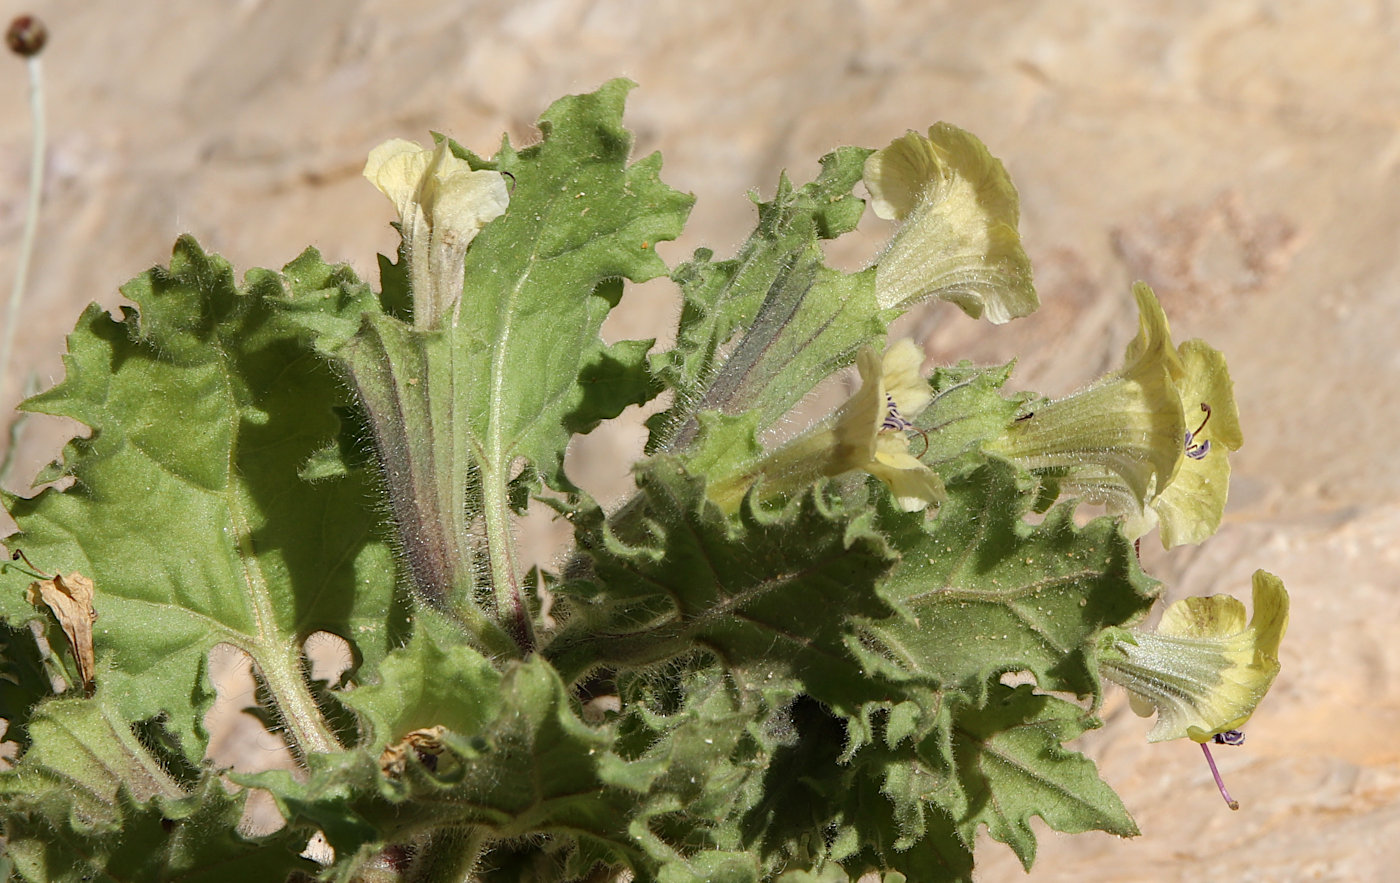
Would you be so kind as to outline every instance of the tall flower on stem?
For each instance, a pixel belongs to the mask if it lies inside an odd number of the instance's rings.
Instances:
[[[1242,439],[1230,378],[1223,356],[1201,340],[1191,340],[1174,349],[1166,316],[1151,289],[1142,282],[1133,287],[1140,313],[1139,332],[1127,348],[1123,368],[1062,399],[1041,403],[987,446],[1060,483],[1061,488],[1107,506],[1109,511],[1125,518],[1125,533],[1137,539],[1159,524],[1164,547],[1200,542],[1215,532],[1222,518],[1228,490],[1228,451],[1239,449]]]
[[[859,352],[857,363],[862,383],[860,389],[830,417],[774,451],[740,473],[711,483],[708,496],[728,512],[737,509],[747,490],[757,482],[761,496],[768,497],[795,493],[822,477],[831,477],[855,470],[863,470],[886,482],[905,511],[916,511],[944,499],[944,489],[940,478],[909,451],[906,432],[914,427],[911,422],[932,400],[928,384],[917,372],[924,357],[921,349],[911,340],[903,339],[890,346],[883,358],[870,347]]]
[[[362,174],[394,203],[400,218],[399,224],[410,269],[410,280],[416,328],[436,328],[448,314],[454,312],[462,294],[465,255],[468,245],[487,223],[504,213],[510,199],[502,174],[488,170],[473,170],[468,162],[451,154],[444,139],[429,150],[405,139],[392,139],[371,150]]]

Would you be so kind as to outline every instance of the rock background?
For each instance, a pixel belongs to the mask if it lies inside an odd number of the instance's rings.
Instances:
[[[996,329],[936,306],[907,321],[935,362],[1022,356],[1016,383],[1056,395],[1114,365],[1135,324],[1128,284],[1139,277],[1155,285],[1180,339],[1203,335],[1229,356],[1245,427],[1227,527],[1204,547],[1148,556],[1171,597],[1247,589],[1249,572],[1262,565],[1284,577],[1295,606],[1278,685],[1251,723],[1246,748],[1218,752],[1242,812],[1225,810],[1193,745],[1145,745],[1146,723],[1110,701],[1107,726],[1080,741],[1140,820],[1141,838],[1044,835],[1033,881],[1381,880],[1400,862],[1400,593],[1397,589],[1400,471],[1392,467],[1400,378],[1400,4],[1386,0],[1094,2],[1087,0],[775,0],[769,1],[482,0],[478,2],[267,0],[196,4],[5,1],[0,17],[33,11],[51,26],[45,65],[50,139],[44,215],[18,347],[19,364],[46,386],[59,378],[63,337],[87,301],[116,306],[118,284],[167,257],[176,234],[189,231],[240,268],[283,265],[309,243],[370,277],[376,252],[395,247],[388,204],[358,174],[369,147],[392,135],[422,140],[432,128],[488,154],[503,131],[528,144],[534,118],[554,98],[623,74],[640,82],[628,109],[639,152],[663,151],[666,181],[699,197],[685,240],[659,249],[674,264],[703,242],[723,253],[740,242],[753,221],[745,190],[769,193],[780,169],[806,181],[820,155],[843,142],[876,146],[942,118],[976,132],[1006,164],[1022,192],[1023,232],[1045,307],[1034,317]],[[22,63],[0,59],[0,271],[8,295],[25,197],[29,128]],[[605,496],[626,481],[612,447],[641,444],[634,420],[571,455],[576,476]],[[607,330],[617,336],[652,336],[677,310],[665,284],[636,289]],[[35,421],[28,426],[10,486],[21,487],[75,427]],[[876,251],[887,230],[871,218],[832,257],[854,267]],[[981,881],[1022,879],[1010,851],[988,841],[980,854]],[[20,396],[15,372],[0,398],[5,410]]]

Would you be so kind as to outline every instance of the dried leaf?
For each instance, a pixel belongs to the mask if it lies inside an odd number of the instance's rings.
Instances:
[[[418,729],[408,733],[403,739],[386,747],[381,754],[379,761],[381,770],[386,777],[395,778],[401,776],[406,769],[409,757],[409,751],[413,751],[420,762],[431,764],[432,759],[442,754],[445,749],[443,738],[447,730],[441,726]]]
[[[93,603],[95,592],[95,582],[74,571],[67,578],[57,573],[53,578],[35,582],[29,587],[28,596],[30,603],[37,605],[41,599],[56,618],[67,639],[82,681],[85,695],[91,697],[95,690],[94,669],[95,665],[92,624],[98,618]]]

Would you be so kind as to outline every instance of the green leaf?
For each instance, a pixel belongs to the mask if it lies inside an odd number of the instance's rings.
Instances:
[[[961,835],[970,844],[978,826],[985,824],[992,837],[1010,846],[1028,871],[1035,858],[1036,839],[1028,820],[1037,814],[1053,828],[1070,834],[1099,829],[1121,836],[1135,836],[1139,831],[1116,794],[1100,779],[1092,761],[1060,745],[1099,723],[1077,706],[1053,697],[1035,694],[1029,684],[1013,688],[995,684],[985,707],[964,711],[957,718],[953,741],[959,771],[971,806],[957,824]]]
[[[473,452],[484,473],[506,480],[517,457],[531,464],[555,487],[567,487],[559,467],[572,429],[589,424],[613,408],[588,403],[589,393],[580,384],[581,375],[596,373],[607,356],[597,330],[622,293],[619,278],[641,282],[669,271],[652,246],[679,234],[693,199],[662,184],[658,177],[662,159],[656,153],[628,166],[633,139],[620,120],[630,83],[614,79],[594,93],[561,98],[539,120],[542,141],[518,152],[506,142],[491,165],[514,176],[515,186],[507,213],[487,226],[468,249],[462,306],[454,333],[455,354],[472,382],[460,391],[459,403],[470,433]],[[635,370],[614,374],[608,399],[625,403],[644,401],[657,392],[652,381]],[[612,357],[628,358],[625,347]]]
[[[874,296],[874,271],[846,275],[824,266],[819,239],[834,238],[855,228],[865,204],[850,192],[860,176],[868,150],[846,146],[822,158],[819,178],[795,190],[784,174],[772,201],[758,203],[758,226],[734,259],[714,263],[711,250],[702,249],[672,276],[683,290],[684,304],[675,348],[654,358],[654,368],[676,394],[673,407],[647,421],[652,431],[648,452],[686,448],[698,433],[697,414],[708,410],[733,415],[754,411],[762,428],[771,425],[823,379],[852,362],[859,348],[884,333],[884,323]],[[740,328],[746,331],[731,351],[722,355],[720,350]]]
[[[757,883],[760,879],[758,866],[753,856],[743,853],[705,852],[685,861],[669,863],[662,867],[657,877],[658,883]]]
[[[176,800],[186,795],[183,787],[142,744],[130,724],[105,702],[57,698],[39,707],[29,724],[33,744],[14,770],[0,776],[0,791],[8,807],[36,810],[56,824],[70,817],[81,821],[84,828],[112,832],[120,829],[122,818],[116,799],[119,793],[127,793],[134,801],[147,802],[158,796]]]
[[[702,480],[688,475],[673,458],[652,458],[637,476],[641,494],[622,526],[605,527],[599,513],[577,520],[580,546],[593,558],[592,583],[561,586],[561,592],[579,599],[579,623],[545,650],[572,679],[594,665],[633,667],[654,664],[701,649],[714,653],[744,683],[761,683],[765,678],[794,677],[808,693],[852,714],[872,690],[848,644],[859,618],[879,619],[892,611],[875,586],[892,561],[891,551],[863,518],[852,519],[839,502],[811,492],[777,512],[747,508],[736,525],[705,497]]]
[[[792,706],[789,724],[765,776],[761,802],[745,815],[743,824],[752,845],[771,867],[814,867],[830,874],[833,867],[844,867],[852,880],[869,867],[907,873],[910,881],[970,881],[972,866],[971,844],[962,840],[947,809],[942,805],[941,792],[957,788],[950,747],[945,758],[918,755],[908,746],[897,752],[863,748],[848,762],[841,761],[849,728],[828,711],[809,699],[800,699]],[[944,716],[942,742],[946,742],[948,717]]]
[[[389,654],[379,668],[377,680],[341,695],[342,701],[358,713],[370,727],[363,742],[376,753],[412,730],[442,725],[458,733],[474,734],[499,715],[501,704],[501,675],[487,658],[465,644],[450,624],[429,610],[419,610],[415,618],[415,631],[408,645]]]
[[[1038,525],[1024,520],[1032,500],[1030,478],[1011,464],[995,459],[948,484],[948,498],[934,521],[887,511],[882,524],[903,557],[882,587],[907,615],[869,624],[865,631],[866,663],[897,680],[913,679],[937,688],[954,687],[978,696],[987,682],[1008,671],[1030,671],[1042,690],[1097,696],[1101,687],[1091,658],[1096,637],[1103,628],[1130,623],[1144,615],[1155,597],[1154,582],[1140,571],[1133,547],[1106,517],[1077,528],[1070,505],[1055,506]]]
[[[771,866],[796,865],[803,868],[828,857],[825,833],[843,824],[846,811],[863,809],[850,790],[852,769],[839,763],[848,730],[844,722],[810,697],[799,697],[791,704],[780,726],[774,728],[776,737],[759,800],[743,816],[740,823],[746,842]]]
[[[999,394],[1014,368],[1014,362],[1000,366],[983,367],[964,361],[955,366],[937,368],[928,380],[934,397],[915,422],[917,427],[927,433],[929,446],[920,459],[937,467],[948,478],[958,469],[954,464],[972,457],[973,465],[979,464],[983,458],[979,456],[981,443],[1000,434],[1024,407],[1025,393],[1008,399]]]
[[[908,880],[923,883],[970,883],[974,865],[972,844],[960,836],[953,819],[937,798],[950,784],[939,766],[917,756],[894,758],[884,754],[870,756],[862,755],[857,758],[844,789],[834,799],[844,803],[841,820],[861,846],[861,852],[845,862],[849,867],[873,866],[887,871],[886,879],[899,879],[892,874],[904,874]]]
[[[313,871],[317,866],[298,856],[309,835],[289,828],[264,838],[244,838],[238,832],[245,794],[230,794],[214,773],[192,771],[192,782],[177,781],[127,721],[99,700],[64,699],[44,703],[31,721],[32,746],[14,771],[0,774],[0,804],[4,804],[6,848],[23,879],[37,881],[113,881],[162,879],[218,881],[283,880],[294,870]]]
[[[435,678],[435,686],[466,681],[473,692],[461,709],[445,712],[470,729],[444,731],[430,762],[410,751],[401,773],[385,772],[364,754],[312,755],[310,782],[299,782],[283,771],[235,777],[240,783],[268,788],[289,821],[322,828],[338,853],[365,855],[383,844],[426,832],[481,825],[489,832],[489,841],[505,841],[524,836],[548,835],[627,865],[643,857],[627,834],[627,822],[636,797],[628,791],[610,786],[603,780],[599,768],[613,740],[610,730],[587,727],[571,710],[568,693],[552,668],[543,659],[507,663],[499,683],[496,713],[474,729],[469,716],[481,714],[472,697],[484,696],[490,680],[476,659],[424,643],[409,648],[400,662],[386,668],[397,678],[409,675],[427,661],[442,661],[448,672]],[[401,721],[431,719],[422,690],[398,684],[411,694],[396,713]],[[363,704],[375,715],[385,714],[394,684],[387,679],[376,695]]]
[[[460,618],[482,648],[498,655],[533,646],[510,523],[523,475],[561,490],[574,490],[561,465],[571,436],[656,395],[661,388],[644,368],[645,341],[603,345],[598,329],[623,294],[623,280],[643,281],[668,272],[652,246],[679,234],[693,199],[660,183],[658,153],[629,165],[632,137],[620,121],[629,83],[615,79],[591,94],[564,97],[540,118],[541,142],[517,151],[507,140],[489,164],[453,144],[452,151],[475,166],[497,168],[514,182],[507,211],[480,231],[466,252],[462,296],[451,321],[428,330],[411,327],[367,298],[328,297],[298,291],[286,308],[349,377],[367,416],[380,458],[401,549],[420,597]],[[401,266],[385,277],[384,305],[400,304],[404,279]]]
[[[638,794],[630,829],[634,839],[671,874],[691,874],[744,850],[745,839],[736,822],[762,797],[762,777],[775,746],[770,730],[784,721],[793,694],[783,689],[746,690],[712,666],[686,671],[674,677],[624,676],[618,684],[623,713],[618,725],[619,738],[601,770],[606,781]],[[741,862],[747,874],[756,873],[753,857]]]
[[[566,427],[572,432],[582,434],[590,432],[603,420],[615,417],[628,406],[643,404],[661,392],[660,384],[651,374],[648,368],[647,353],[654,340],[624,340],[598,351],[592,362],[582,368],[578,380],[585,394],[575,411],[564,418]]]
[[[206,654],[217,643],[229,643],[250,655],[274,702],[270,710],[295,750],[326,750],[334,743],[302,676],[301,641],[313,631],[326,630],[350,640],[361,660],[372,666],[387,649],[386,621],[393,599],[395,569],[368,502],[369,482],[360,471],[309,486],[297,477],[308,457],[340,434],[334,408],[344,404],[344,390],[322,363],[299,346],[295,329],[279,321],[269,301],[284,295],[281,279],[265,270],[250,274],[247,288],[236,287],[227,263],[203,253],[191,238],[178,241],[169,270],[154,269],[122,289],[139,306],[116,320],[95,306],[86,310],[69,340],[65,380],[24,405],[31,410],[74,418],[92,428],[91,436],[72,440],[65,450],[64,471],[75,480],[68,490],[47,489],[32,499],[5,498],[21,532],[6,540],[47,571],[78,572],[95,580],[97,684],[115,714],[130,722],[161,717],[191,763],[203,758],[201,719],[213,694],[202,683]],[[31,578],[11,568],[0,576],[0,611],[14,622],[35,616],[23,595]]]
[[[308,760],[313,773],[309,782],[298,782],[282,771],[235,776],[239,783],[271,790],[286,818],[321,829],[336,852],[339,863],[346,868],[389,843],[400,825],[389,819],[405,815],[409,826],[432,820],[439,813],[405,814],[402,804],[407,798],[404,790],[387,782],[381,768],[383,752],[413,731],[441,726],[475,738],[502,714],[502,677],[489,661],[467,645],[447,621],[430,610],[419,610],[415,617],[415,630],[408,644],[390,653],[379,667],[375,680],[339,696],[339,700],[359,715],[364,729],[360,752],[312,755]],[[442,821],[448,825],[456,818],[449,813]]]

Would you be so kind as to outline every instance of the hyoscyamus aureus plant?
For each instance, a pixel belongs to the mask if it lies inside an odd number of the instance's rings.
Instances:
[[[1019,237],[1016,193],[1001,163],[972,135],[945,123],[900,136],[883,149],[838,148],[802,186],[783,177],[733,258],[703,250],[671,269],[654,246],[679,234],[693,200],[660,181],[660,156],[631,160],[621,81],[556,102],[539,120],[539,142],[481,157],[452,142],[388,142],[371,153],[364,174],[392,200],[403,244],[374,287],[310,249],[279,271],[251,270],[239,283],[229,265],[183,237],[169,262],[130,281],[119,316],[90,306],[69,339],[65,379],[22,406],[88,425],[37,482],[68,481],[4,501],[20,528],[6,543],[28,557],[3,573],[4,716],[23,753],[0,781],[8,872],[23,880],[804,881],[970,879],[979,828],[1033,863],[1032,815],[1059,831],[1137,832],[1119,797],[1066,742],[1095,727],[1104,678],[1126,685],[1157,739],[1233,740],[1276,675],[1288,597],[1276,577],[1256,575],[1253,620],[1228,596],[1178,601],[1154,632],[1134,630],[1159,595],[1133,544],[1155,528],[1166,545],[1206,540],[1223,516],[1229,455],[1242,441],[1225,360],[1200,340],[1176,344],[1153,292],[1135,288],[1140,325],[1120,368],[1060,400],[1004,391],[1010,367],[938,366],[926,377],[918,345],[885,338],[891,320],[932,297],[994,323],[1028,316],[1038,304]],[[260,715],[292,751],[297,771],[229,774],[206,761],[210,648],[228,643],[253,659]],[[630,499],[605,511],[571,481],[563,462],[571,438],[663,395]],[[599,338],[600,325],[631,284],[669,275],[684,296],[674,347]],[[534,498],[570,522],[575,545],[554,569],[526,570],[515,545],[515,523]],[[825,265],[821,243],[852,231],[867,205],[895,230],[868,268],[848,273]],[[809,429],[783,433],[782,418],[822,380],[854,364],[860,374],[849,400]],[[303,644],[315,632],[335,633],[353,647],[353,666],[337,684],[310,681]],[[263,837],[239,832],[247,788],[269,791],[286,824]],[[56,601],[74,573],[94,587],[88,608]],[[1106,515],[1076,523],[1078,501],[1106,504]],[[43,652],[26,623],[45,626]]]

